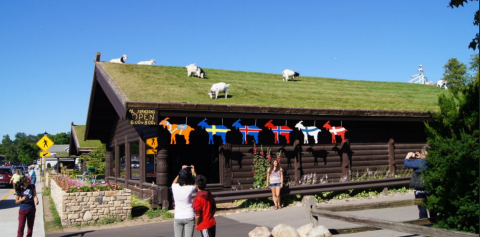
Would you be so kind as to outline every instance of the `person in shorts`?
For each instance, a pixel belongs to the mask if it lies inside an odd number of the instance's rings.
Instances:
[[[272,192],[272,197],[274,204],[274,209],[281,209],[280,195],[280,191],[283,186],[283,170],[280,166],[279,161],[275,159],[272,159],[270,165],[270,166],[267,172],[267,179],[266,184],[267,182],[266,188],[270,187]]]
[[[216,222],[214,216],[216,209],[216,203],[211,192],[205,189],[207,183],[207,179],[202,175],[198,175],[195,180],[195,185],[197,189],[197,194],[193,201],[193,207],[195,215],[195,226],[197,230],[201,233],[202,237],[215,237],[216,233]]]

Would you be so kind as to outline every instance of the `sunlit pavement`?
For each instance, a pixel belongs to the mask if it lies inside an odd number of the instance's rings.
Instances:
[[[13,236],[17,236],[18,223],[18,219],[19,205],[15,203],[14,189],[9,188],[5,187],[0,189],[0,236],[10,237]],[[42,196],[43,182],[37,180],[36,184],[36,188],[37,194],[39,200],[39,204],[37,207],[34,226],[33,237],[44,237],[45,235],[43,215],[43,203]],[[25,225],[24,236],[27,232],[27,227]],[[37,179],[40,180],[39,172],[37,172]]]

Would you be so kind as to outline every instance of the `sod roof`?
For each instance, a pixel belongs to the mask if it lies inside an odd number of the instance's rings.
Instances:
[[[98,65],[103,68],[114,81],[116,93],[124,96],[119,96],[125,105],[129,102],[164,103],[204,104],[223,105],[240,105],[260,107],[300,108],[346,110],[435,112],[439,110],[437,102],[439,93],[444,93],[434,86],[396,82],[361,81],[319,77],[300,77],[295,81],[282,81],[282,74],[274,74],[253,72],[233,71],[205,68],[207,75],[206,79],[187,77],[186,67],[137,65],[133,64],[118,64],[106,62],[99,62]],[[224,82],[230,85],[227,99],[221,94],[217,100],[210,99],[207,93],[213,83]]]

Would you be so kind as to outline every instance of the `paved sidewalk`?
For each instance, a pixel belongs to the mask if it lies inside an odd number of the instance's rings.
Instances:
[[[1,202],[0,209],[0,236],[10,237],[13,236],[17,236],[19,207],[18,204],[15,204],[15,198],[13,188],[9,194],[7,198]],[[43,186],[43,182],[37,181],[36,184],[36,189],[39,202],[39,205],[36,206],[36,211],[33,234],[33,237],[44,237],[45,235],[44,222],[43,215],[44,217],[43,208],[42,192]],[[37,178],[36,180],[40,180],[39,172],[36,172]],[[24,235],[26,235],[27,231],[26,225]]]

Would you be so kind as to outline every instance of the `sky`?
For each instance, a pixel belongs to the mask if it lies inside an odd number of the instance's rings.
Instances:
[[[0,93],[1,97],[0,138],[8,134],[12,140],[18,131],[30,135],[70,132],[70,124],[86,125],[94,68],[94,59],[97,52],[101,52],[101,61],[108,61],[126,54],[130,63],[155,59],[157,65],[174,66],[185,66],[193,62],[203,68],[270,73],[280,74],[286,68],[299,72],[302,76],[323,77],[353,80],[396,82],[408,83],[410,76],[418,73],[418,65],[423,65],[427,79],[436,82],[443,77],[443,67],[450,58],[456,58],[461,62],[469,65],[472,55],[479,52],[468,48],[469,43],[478,31],[478,26],[473,26],[473,17],[479,6],[478,2],[470,2],[463,7],[451,9],[448,5],[450,0],[387,0],[344,0],[328,1],[324,0],[290,1],[285,0],[197,1],[190,0],[174,1],[139,0],[135,1],[103,1],[93,0],[71,1],[56,0],[42,1],[25,0],[21,1],[0,1]]]

